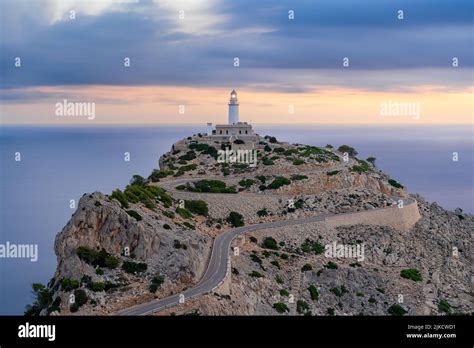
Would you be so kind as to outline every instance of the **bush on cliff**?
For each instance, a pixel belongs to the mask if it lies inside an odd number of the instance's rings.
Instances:
[[[122,191],[118,189],[117,189],[113,191],[110,197],[112,198],[110,199],[115,199],[119,201],[121,204],[122,208],[129,208],[128,200],[127,199]]]
[[[339,152],[344,153],[349,153],[347,154],[351,157],[355,157],[358,153],[355,149],[347,145],[341,145],[338,149]]]
[[[99,251],[89,248],[85,246],[79,246],[76,251],[79,258],[85,262],[93,266],[106,267],[112,269],[118,266],[118,259],[112,255],[106,252],[104,248]]]
[[[404,186],[395,180],[393,179],[389,179],[388,181],[390,185],[391,185],[396,188],[403,188]]]
[[[137,212],[133,210],[126,210],[127,214],[128,214],[136,219],[136,221],[140,221],[142,220],[142,216]]]
[[[279,313],[285,313],[290,311],[288,307],[285,303],[281,303],[275,303],[273,304],[273,308]]]
[[[422,277],[420,272],[418,270],[410,268],[411,269],[405,269],[400,272],[400,276],[403,278],[412,280],[416,282],[421,281],[422,281]]]
[[[236,212],[232,211],[229,215],[226,220],[232,227],[237,227],[244,226],[244,219],[242,215]]]
[[[287,179],[289,178],[282,177],[278,177],[271,182],[268,186],[269,189],[277,189],[283,186],[292,184],[291,183],[291,180]]]
[[[205,201],[201,200],[186,200],[185,203],[185,208],[189,210],[191,212],[200,215],[204,216],[208,216],[209,211],[208,210],[208,205]]]
[[[122,265],[122,269],[126,272],[132,274],[138,274],[143,272],[147,270],[147,264],[145,263],[138,263],[130,261],[124,261]]]
[[[394,304],[388,308],[388,313],[395,316],[401,316],[407,313],[407,312],[401,305],[397,304]]]
[[[262,243],[262,247],[266,249],[277,250],[279,250],[279,247],[277,242],[274,238],[270,237],[266,237],[263,241]]]

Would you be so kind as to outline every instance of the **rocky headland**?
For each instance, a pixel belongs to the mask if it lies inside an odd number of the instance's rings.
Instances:
[[[407,191],[402,184],[377,168],[374,158],[358,159],[356,151],[348,145],[319,147],[280,142],[272,136],[260,137],[250,144],[242,140],[221,142],[200,133],[177,142],[159,159],[160,167],[145,178],[135,174],[127,188],[107,194],[96,192],[83,195],[73,216],[56,238],[54,248],[58,261],[56,272],[47,285],[33,284],[37,299],[26,311],[31,315],[107,315],[190,289],[203,277],[210,259],[215,238],[237,227],[279,221],[301,219],[302,223],[297,225],[257,229],[233,239],[231,246],[231,268],[223,281],[214,290],[188,300],[182,304],[158,311],[156,315],[186,314],[223,315],[423,315],[468,314],[472,309],[472,236],[474,217],[461,211],[450,212]],[[254,151],[256,161],[219,160],[220,150]],[[322,215],[322,220],[304,224],[303,219]]]

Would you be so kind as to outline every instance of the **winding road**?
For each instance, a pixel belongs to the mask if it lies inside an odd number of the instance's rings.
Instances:
[[[206,270],[201,280],[193,287],[178,294],[144,303],[122,310],[116,313],[118,315],[148,315],[161,310],[181,304],[180,301],[185,301],[211,292],[223,282],[230,272],[230,257],[229,253],[231,244],[234,238],[249,232],[260,230],[284,227],[324,221],[328,218],[335,215],[331,213],[323,213],[310,217],[297,219],[283,220],[272,222],[249,225],[228,230],[215,238],[213,245],[210,259]],[[416,204],[415,199],[404,199],[404,205]],[[350,212],[336,215],[356,214],[362,212]],[[173,181],[173,185],[180,184],[182,180]],[[392,209],[394,207],[387,207],[385,208],[379,208],[373,210]],[[171,187],[166,185],[168,189]]]

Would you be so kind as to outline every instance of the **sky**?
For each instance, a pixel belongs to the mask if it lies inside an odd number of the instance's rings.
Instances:
[[[0,0],[0,123],[5,124],[141,124],[226,122],[229,93],[234,87],[238,92],[241,120],[255,123],[392,124],[471,124],[474,116],[473,88],[474,74],[474,2],[467,0],[330,0],[261,0],[257,1],[191,0]],[[80,115],[57,115],[57,104],[65,102],[94,104],[94,118]]]

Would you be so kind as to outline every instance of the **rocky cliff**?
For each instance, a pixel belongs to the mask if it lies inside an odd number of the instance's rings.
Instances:
[[[232,246],[241,252],[232,258],[232,273],[215,293],[204,295],[158,314],[195,313],[217,315],[240,314],[359,315],[468,313],[471,308],[472,294],[470,278],[474,218],[460,211],[450,212],[407,192],[402,185],[366,161],[358,159],[352,148],[345,146],[338,151],[329,146],[322,148],[297,144],[280,143],[272,137],[261,137],[250,148],[257,151],[257,165],[218,161],[218,149],[231,148],[237,144],[216,142],[198,134],[175,143],[170,151],[160,158],[160,167],[146,179],[135,175],[130,185],[109,195],[98,192],[82,196],[77,210],[62,231],[57,235],[54,248],[59,261],[55,276],[41,293],[47,301],[36,301],[29,314],[108,314],[135,304],[177,293],[196,284],[206,269],[214,237],[232,228],[234,223],[228,217],[231,212],[240,213],[244,224],[309,217],[319,214],[335,214],[336,219],[278,229],[258,230],[234,241]],[[328,256],[325,249],[331,245],[364,247],[362,258],[351,255]],[[417,203],[400,215],[393,209],[388,221],[371,213],[395,206],[406,200]],[[343,219],[341,213],[359,213],[356,219]],[[238,142],[238,149],[245,149],[246,144]]]

